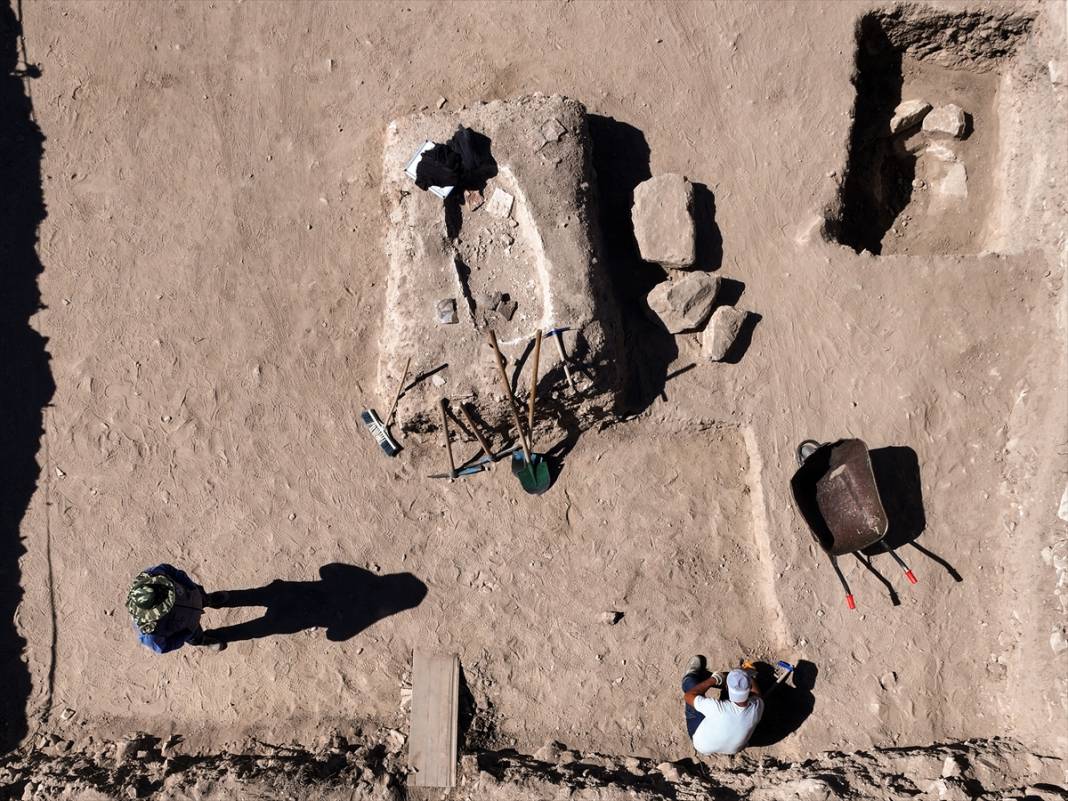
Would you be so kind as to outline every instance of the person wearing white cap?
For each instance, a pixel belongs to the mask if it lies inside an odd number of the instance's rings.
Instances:
[[[732,670],[728,674],[715,673],[702,680],[701,675],[707,675],[704,656],[694,656],[682,681],[684,695],[687,730],[697,751],[703,755],[718,754],[736,754],[746,746],[764,711],[764,701],[757,686],[748,672],[740,669]],[[724,686],[727,690],[728,700],[719,699]],[[713,689],[712,698],[704,694]]]

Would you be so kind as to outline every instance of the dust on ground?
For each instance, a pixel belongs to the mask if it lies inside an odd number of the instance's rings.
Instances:
[[[1068,536],[1055,511],[1064,486],[1064,154],[1053,133],[1065,126],[1062,6],[1021,4],[1037,20],[997,92],[999,156],[968,165],[976,188],[992,187],[987,246],[878,257],[816,237],[847,171],[859,3],[679,4],[426,4],[179,3],[147,13],[137,5],[40,3],[24,6],[27,54],[43,71],[31,84],[36,122],[45,136],[42,175],[47,214],[38,231],[43,308],[32,323],[46,338],[56,390],[46,413],[39,486],[22,523],[20,627],[32,680],[28,732],[182,734],[206,750],[260,739],[309,743],[323,727],[405,726],[400,694],[413,646],[456,649],[485,720],[487,744],[530,751],[559,738],[582,750],[677,758],[689,756],[677,683],[691,653],[729,664],[743,654],[810,660],[818,669],[811,710],[794,731],[766,747],[773,758],[1013,734],[1036,750],[1064,755],[1065,653],[1050,648],[1065,623],[1054,559]],[[427,481],[443,464],[436,441],[413,438],[402,458],[385,460],[355,418],[361,407],[387,404],[374,392],[385,273],[381,148],[387,122],[446,100],[449,107],[540,91],[576,97],[590,110],[604,219],[616,220],[630,187],[651,174],[681,172],[711,189],[722,247],[717,273],[733,280],[738,304],[759,316],[738,364],[704,364],[696,335],[629,367],[637,377],[632,418],[624,427],[583,432],[555,487],[541,499],[524,496],[503,468],[476,483]],[[427,586],[426,600],[332,642],[323,618],[294,633],[238,643],[217,656],[190,649],[161,659],[138,647],[121,604],[130,577],[163,559],[185,567],[211,590],[318,581],[323,565],[346,565],[370,585],[407,572]],[[858,436],[915,472],[923,513],[903,535],[919,585],[908,588],[887,556],[872,560],[893,589],[856,562],[845,565],[861,609],[847,611],[830,568],[794,512],[788,491],[797,441]],[[225,611],[207,622],[233,623],[256,610]],[[603,611],[624,612],[616,626],[600,621]]]

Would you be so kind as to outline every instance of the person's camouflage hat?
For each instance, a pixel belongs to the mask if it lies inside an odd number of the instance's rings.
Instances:
[[[151,575],[142,571],[135,579],[127,595],[126,607],[141,632],[146,634],[154,631],[158,621],[171,611],[176,601],[176,588],[172,579],[163,575]]]

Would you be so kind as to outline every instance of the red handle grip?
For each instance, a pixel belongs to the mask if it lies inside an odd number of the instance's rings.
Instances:
[[[847,594],[846,599],[847,607],[851,610],[855,610],[856,606],[853,594]]]
[[[910,569],[905,571],[905,575],[910,584],[916,584],[918,580]]]

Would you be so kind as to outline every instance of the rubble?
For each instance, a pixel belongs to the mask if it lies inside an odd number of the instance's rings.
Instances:
[[[748,313],[735,307],[723,306],[716,310],[712,316],[710,323],[702,335],[702,355],[707,359],[714,361],[720,361],[725,358],[740,331]]]
[[[706,272],[692,272],[677,278],[672,277],[654,287],[647,296],[647,302],[650,309],[669,332],[676,334],[700,329],[709,319],[721,281],[719,277]]]
[[[486,212],[494,217],[503,218],[510,217],[515,198],[509,193],[497,187],[494,191],[489,201],[486,205]]]
[[[436,319],[439,324],[449,325],[458,323],[456,300],[452,298],[446,298],[438,301],[436,305]]]
[[[925,133],[945,135],[958,139],[963,136],[966,125],[966,118],[965,113],[960,106],[952,103],[932,109],[923,119],[922,129]]]
[[[931,104],[923,100],[914,99],[901,102],[895,109],[890,124],[890,134],[894,135],[919,125],[932,108]]]
[[[635,188],[632,215],[634,231],[641,255],[644,260],[658,263],[667,268],[680,269],[692,266],[696,257],[696,235],[693,215],[694,187],[684,176],[677,174],[665,174],[648,179]]]
[[[964,164],[957,162],[948,166],[943,176],[937,181],[932,184],[932,191],[936,194],[947,198],[962,199],[968,197],[967,174]]]

